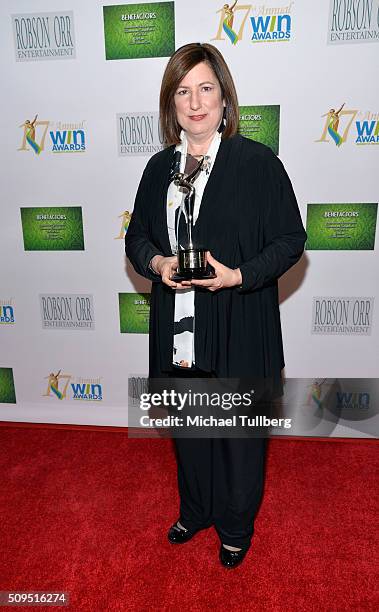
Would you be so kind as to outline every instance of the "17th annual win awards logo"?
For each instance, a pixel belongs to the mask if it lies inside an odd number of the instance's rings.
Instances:
[[[169,57],[175,52],[175,33],[174,2],[157,2],[137,4],[103,6],[105,46],[106,60],[129,59],[159,57]]]
[[[84,125],[84,121],[69,123],[59,121],[55,122],[48,120],[39,119],[37,113],[33,119],[27,118],[18,126],[22,131],[21,144],[17,151],[26,151],[33,152],[38,156],[44,151],[48,151],[54,153],[80,153],[86,151],[86,130]]]
[[[0,325],[15,325],[15,309],[14,302],[13,298],[9,298],[5,299],[0,299]]]
[[[123,213],[117,217],[121,219],[120,230],[117,236],[114,237],[114,239],[119,240],[124,240],[126,234],[128,230],[131,219],[131,215],[130,211],[126,210]]]
[[[67,398],[68,400],[91,401],[102,401],[103,397],[103,387],[101,383],[101,377],[95,378],[74,377],[73,375],[66,373],[61,369],[56,372],[51,372],[45,377],[47,384],[43,397],[55,399],[61,401]]]
[[[332,107],[321,115],[323,122],[320,138],[314,142],[330,143],[340,148],[348,139],[353,141],[357,145],[370,145],[379,144],[379,112],[371,112],[370,110],[362,111],[355,109],[347,108],[345,102],[338,106]]]
[[[245,38],[249,39],[251,43],[283,42],[287,42],[291,39],[292,33],[292,15],[294,2],[290,2],[286,5],[282,3],[274,6],[268,6],[264,3],[257,5],[238,4],[238,0],[233,3],[225,4],[216,12],[219,16],[218,28],[216,34],[211,40],[214,41],[228,41],[233,47]]]

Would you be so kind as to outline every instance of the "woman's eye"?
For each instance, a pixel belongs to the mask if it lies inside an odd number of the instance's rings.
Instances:
[[[178,95],[182,95],[186,93],[188,91],[186,90],[180,90],[176,93],[178,93]]]
[[[203,89],[205,91],[211,91],[212,88],[209,86],[204,86]]]

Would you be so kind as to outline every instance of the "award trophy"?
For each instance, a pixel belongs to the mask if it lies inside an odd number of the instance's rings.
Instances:
[[[186,215],[186,243],[180,247],[177,234],[177,245],[178,267],[177,272],[171,277],[173,281],[178,281],[194,279],[208,279],[215,278],[214,272],[207,268],[207,249],[199,245],[195,246],[193,242],[193,218],[195,199],[195,190],[193,183],[201,169],[204,159],[204,157],[190,174],[176,173],[173,178],[175,185],[185,191],[185,196],[183,206],[184,211]],[[178,218],[178,226],[181,212],[180,210]]]

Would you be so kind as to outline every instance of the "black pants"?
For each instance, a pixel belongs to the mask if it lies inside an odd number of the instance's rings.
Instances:
[[[180,499],[180,521],[183,526],[191,530],[201,529],[214,525],[222,543],[240,548],[248,547],[254,531],[254,519],[262,496],[264,480],[264,462],[267,439],[263,438],[175,438],[178,470],[178,484]],[[211,376],[198,370],[183,373],[184,376]],[[182,375],[180,371],[171,375],[176,377]]]

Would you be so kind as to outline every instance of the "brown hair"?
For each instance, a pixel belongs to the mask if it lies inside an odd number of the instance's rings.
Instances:
[[[239,118],[238,100],[232,76],[222,55],[216,47],[207,43],[190,43],[179,48],[171,57],[167,65],[163,76],[160,94],[160,125],[163,138],[166,145],[176,144],[180,142],[181,127],[177,121],[174,97],[176,91],[181,81],[193,67],[202,62],[207,63],[214,73],[220,85],[222,97],[226,105],[224,112],[226,123],[222,133],[223,140],[237,134]]]

